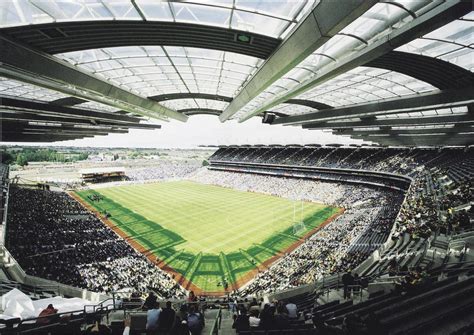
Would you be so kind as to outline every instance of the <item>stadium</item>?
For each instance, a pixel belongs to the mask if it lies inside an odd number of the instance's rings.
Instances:
[[[470,0],[226,0],[220,1],[82,0],[6,0],[0,2],[1,223],[0,228],[0,334],[241,335],[396,334],[474,334],[474,51],[474,7]]]

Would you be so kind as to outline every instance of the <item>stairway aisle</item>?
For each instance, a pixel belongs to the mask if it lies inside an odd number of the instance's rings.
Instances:
[[[235,335],[235,330],[232,329],[233,320],[232,315],[229,310],[222,310],[222,317],[221,326],[218,333],[220,335]],[[217,315],[218,310],[207,310],[205,314],[205,326],[202,332],[202,335],[209,335]]]

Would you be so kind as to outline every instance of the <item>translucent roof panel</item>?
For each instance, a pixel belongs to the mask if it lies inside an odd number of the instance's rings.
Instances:
[[[308,100],[326,104],[335,107],[368,102],[385,99],[398,97],[435,90],[436,88],[429,84],[411,77],[395,72],[387,70],[367,67],[358,67],[306,92],[297,97],[299,99]],[[291,115],[297,113],[294,105],[287,105],[281,104],[272,110]]]
[[[315,109],[307,106],[294,104],[281,104],[276,107],[276,108],[272,109],[272,112],[285,114],[286,115],[299,115],[304,114],[315,111]]]
[[[228,52],[205,49],[180,47],[138,47],[133,46],[88,50],[55,55],[66,60],[78,67],[96,74],[117,85],[124,89],[145,97],[163,94],[176,93],[203,93],[233,97],[262,62],[260,59]]]
[[[185,1],[132,0],[3,0],[0,3],[0,27],[6,27],[55,22],[97,20],[137,20],[178,22],[200,24],[248,31],[279,38],[288,33],[305,14],[316,4],[317,0],[223,0],[213,1],[207,0]]]
[[[412,21],[414,16],[420,15],[438,6],[443,1],[431,1],[427,0],[413,1],[395,1],[379,2],[329,40],[280,79],[273,84],[233,116],[233,118],[241,118],[260,108],[270,100],[282,95],[299,86],[327,68],[348,58],[371,45],[391,32],[404,26]],[[381,94],[380,98],[389,97],[391,94],[382,91],[374,95]],[[367,97],[373,94],[369,93],[363,93],[364,97],[360,101],[367,101]],[[355,90],[349,93],[356,93]]]
[[[447,129],[452,128],[456,125],[452,124],[440,124],[442,125],[437,124],[433,124],[431,125],[423,125],[411,126],[413,125],[405,126],[394,126],[390,128],[393,130],[408,130],[427,129]]]
[[[226,102],[208,99],[201,99],[195,98],[197,99],[183,99],[169,100],[161,102],[164,106],[178,111],[184,109],[210,109],[222,111],[227,107],[228,103]]]
[[[120,110],[117,108],[96,102],[92,101],[89,101],[84,103],[76,105],[73,107],[89,109],[94,110],[100,111],[115,112]]]
[[[458,107],[454,108],[446,108],[424,111],[416,111],[403,113],[399,113],[383,115],[377,115],[375,119],[392,119],[416,117],[416,118],[429,117],[437,116],[454,115],[463,115],[468,113],[467,107]]]
[[[44,102],[51,102],[60,99],[68,98],[69,96],[56,91],[41,87],[2,77],[0,77],[0,95],[9,96],[17,98],[21,98]],[[88,109],[99,111],[115,112],[119,110],[119,109],[103,104],[96,102],[87,101],[83,103],[72,106],[77,108]]]
[[[180,100],[175,100],[165,101],[161,102],[161,104],[167,107],[175,110],[190,109],[194,109],[199,108],[197,104],[194,100],[195,99],[178,99]]]
[[[474,12],[471,13],[460,19],[452,22],[420,38],[418,38],[396,50],[437,58],[449,62],[464,68],[472,72],[474,69]]]
[[[201,109],[208,109],[223,110],[227,107],[229,103],[222,101],[213,100],[203,99],[195,99],[195,100]]]
[[[48,102],[68,97],[69,96],[49,89],[48,89],[33,85],[28,84],[13,80],[2,77],[0,77],[0,95],[5,95],[9,96],[41,101]]]

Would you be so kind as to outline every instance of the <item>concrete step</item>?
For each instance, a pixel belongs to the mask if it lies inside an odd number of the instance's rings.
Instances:
[[[236,333],[234,329],[232,329],[233,320],[232,313],[227,310],[222,310],[222,318],[220,327],[218,330],[218,335],[235,335]],[[208,310],[205,314],[205,321],[206,323],[201,335],[206,335],[210,334],[213,325],[215,321],[217,316],[218,310]]]

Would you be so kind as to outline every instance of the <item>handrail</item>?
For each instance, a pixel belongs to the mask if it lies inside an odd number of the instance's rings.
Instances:
[[[222,310],[220,307],[216,317],[216,318],[214,321],[210,332],[209,335],[218,335],[220,327],[221,327],[222,315]]]
[[[24,319],[17,322],[12,323],[8,328],[14,332],[10,331],[9,334],[25,334],[30,333],[37,334],[39,330],[48,330],[63,324],[61,317],[72,315],[76,315],[79,317],[71,322],[86,322],[88,316],[93,315],[99,313],[104,313],[108,315],[109,312],[115,310],[116,306],[112,304],[108,305],[104,305],[108,301],[113,299],[109,298],[96,305],[84,305],[83,309],[70,311],[66,312],[56,313],[52,315],[42,316],[31,318]],[[38,325],[38,327],[34,327],[25,329],[19,329],[25,325],[36,325],[39,319],[44,319],[47,318],[56,318],[60,320],[57,322],[51,323],[47,325]],[[13,324],[17,324],[15,328],[13,328]],[[92,312],[89,310],[92,306]]]
[[[460,250],[464,249],[466,247],[467,243],[465,240],[458,240],[454,241],[450,241],[448,245],[448,250],[453,249],[459,247],[463,247]]]

